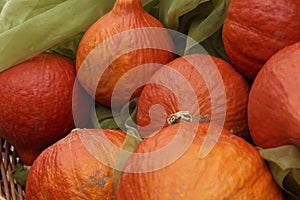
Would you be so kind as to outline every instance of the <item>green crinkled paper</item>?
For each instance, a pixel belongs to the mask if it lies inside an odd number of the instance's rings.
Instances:
[[[47,50],[74,37],[83,32],[94,22],[112,8],[114,1],[104,0],[32,0],[24,1],[14,0],[4,1],[2,0],[0,4],[2,7],[0,15],[0,72],[39,53]]]
[[[29,171],[30,167],[23,165],[23,163],[19,162],[17,162],[17,163],[14,167],[13,171],[11,173],[11,177],[15,179],[20,185],[25,187],[26,185],[26,181]]]
[[[291,145],[281,146],[276,148],[272,148],[266,149],[258,148],[261,155],[267,162],[275,180],[282,189],[287,193],[288,199],[295,200],[300,200],[300,149],[295,146]]]
[[[221,39],[221,35],[222,27],[224,20],[226,16],[227,9],[229,5],[229,0],[161,0],[160,2],[159,17],[160,21],[168,28],[177,30],[180,32],[184,33],[193,39],[194,41],[186,40],[186,46],[184,54],[199,53],[197,49],[195,49],[195,41],[203,46],[208,53],[209,54],[215,56],[220,57],[228,61],[227,56],[224,50],[223,43]]]
[[[138,98],[134,98],[120,109],[113,112],[112,111],[111,109],[101,105],[102,104],[96,104],[95,110],[97,119],[91,120],[94,122],[93,125],[96,128],[120,129],[128,133],[124,143],[122,147],[124,150],[132,152],[142,139],[138,131],[138,129],[136,123],[136,116],[138,107],[137,106]],[[92,113],[92,118],[94,117]]]

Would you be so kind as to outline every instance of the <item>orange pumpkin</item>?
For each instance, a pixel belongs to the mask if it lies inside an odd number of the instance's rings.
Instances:
[[[232,66],[222,59],[207,55],[201,54],[192,54],[177,58],[169,63],[163,68],[153,75],[149,82],[144,88],[138,100],[137,123],[140,127],[140,132],[143,138],[164,126],[168,125],[167,120],[171,115],[180,111],[188,111],[194,120],[205,121],[206,115],[212,122],[219,123],[225,117],[224,126],[233,132],[248,139],[247,114],[247,100],[250,87],[246,79],[235,70]]]
[[[24,164],[31,165],[35,158],[47,147],[68,134],[74,127],[73,108],[81,113],[77,117],[77,126],[85,126],[89,114],[89,110],[91,106],[86,103],[90,100],[83,93],[83,89],[77,84],[74,89],[75,73],[75,67],[73,62],[67,58],[56,54],[46,53],[42,53],[30,59],[14,66],[0,73],[0,135],[16,148],[18,154]]]
[[[242,73],[251,80],[253,80],[265,62],[275,53],[282,48],[300,40],[300,0],[294,0],[231,0],[228,9],[226,18],[224,22],[223,31],[223,40],[225,49],[228,56],[233,65]]]
[[[138,153],[145,155],[139,159],[133,159],[130,157],[127,162],[116,189],[116,200],[163,200],[167,199],[186,200],[192,200],[196,199],[207,200],[243,199],[260,200],[283,200],[282,192],[273,179],[272,175],[266,164],[256,149],[243,139],[232,134],[226,129],[221,130],[221,134],[214,147],[205,158],[199,158],[199,151],[209,128],[210,124],[200,124],[189,122],[183,122],[165,128],[152,137],[144,139],[134,151],[135,155]],[[156,163],[165,160],[177,150],[172,147],[167,153],[163,154],[165,147],[174,141],[174,137],[181,137],[177,144],[177,148],[181,148],[181,144],[186,142],[186,137],[192,137],[191,133],[196,135],[190,146],[176,159],[170,164],[158,169],[153,168],[153,171],[142,172],[142,171],[134,173],[133,169],[143,169]],[[149,153],[156,153],[161,157],[148,156]],[[212,130],[217,130],[215,125]]]
[[[163,64],[167,63],[175,58],[173,42],[167,31],[163,29],[163,25],[155,18],[146,12],[143,8],[140,0],[116,0],[115,4],[111,11],[106,14],[93,24],[85,33],[79,45],[76,60],[77,75],[80,81],[83,86],[91,96],[95,97],[96,101],[108,107],[121,107],[127,103],[131,98],[139,96],[144,81],[149,79],[160,66],[152,63]],[[157,28],[160,28],[158,32]]]
[[[300,117],[299,113],[300,107],[300,95],[299,91],[300,81],[300,42],[299,42],[284,48],[270,58],[262,68],[254,82],[249,95],[248,114],[248,121],[251,134],[256,145],[265,148],[276,147],[289,144],[300,147]]]
[[[87,129],[74,129],[70,134],[48,148],[40,154],[30,169],[26,183],[26,200],[60,200],[64,199],[81,200],[113,199],[113,184],[115,180],[115,171],[113,168],[115,165],[120,147],[125,137],[125,133],[121,131],[117,130]],[[113,145],[117,148],[108,148]]]

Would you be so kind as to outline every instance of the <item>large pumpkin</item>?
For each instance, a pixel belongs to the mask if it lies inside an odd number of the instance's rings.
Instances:
[[[251,134],[256,145],[266,148],[277,147],[283,145],[291,144],[300,147],[300,117],[299,113],[300,107],[300,95],[299,91],[300,81],[300,41],[294,44],[284,48],[270,58],[262,68],[254,82],[250,92],[248,110],[248,121]]]
[[[205,137],[209,129],[210,124],[199,124],[191,122],[183,122],[165,128],[152,137],[144,139],[135,150],[133,155],[141,154],[145,156],[138,159],[128,159],[116,190],[116,200],[163,200],[167,199],[186,200],[192,200],[196,199],[207,200],[242,200],[284,200],[281,191],[273,179],[272,175],[264,161],[256,149],[243,139],[232,134],[226,129],[220,129],[221,133],[214,147],[205,158],[199,158],[199,151],[204,142]],[[187,137],[192,137],[195,133],[195,137],[190,146],[172,162],[164,167],[160,168],[154,164],[165,161],[184,145]],[[182,139],[177,142],[177,147],[171,148],[166,153],[165,149],[178,137]],[[152,165],[154,170],[142,172],[143,170]],[[158,157],[153,157],[148,153],[157,153]],[[213,127],[214,132],[219,128]]]
[[[224,126],[233,132],[242,136],[248,139],[247,114],[247,104],[248,94],[250,87],[245,78],[235,70],[232,66],[222,59],[203,54],[192,54],[177,58],[169,63],[163,68],[154,74],[143,90],[138,100],[137,123],[140,127],[140,134],[145,137],[164,126],[168,125],[167,120],[173,114],[182,111],[188,111],[192,118],[192,120],[209,121],[222,124],[222,118],[225,118]]]
[[[226,52],[233,65],[249,79],[254,80],[258,72],[266,61],[275,53],[282,48],[300,40],[300,0],[295,0],[231,0],[228,9],[226,18],[224,22],[223,31],[223,40]]]
[[[79,45],[76,57],[76,63],[77,75],[80,81],[83,86],[91,96],[95,97],[96,101],[106,106],[121,107],[128,103],[131,97],[136,97],[140,94],[144,81],[148,80],[151,76],[160,66],[153,63],[162,64],[167,63],[175,58],[173,42],[167,31],[163,29],[163,25],[156,19],[145,11],[142,6],[141,0],[117,0],[111,11],[107,13],[93,24],[85,33]]]
[[[56,54],[46,53],[42,53],[30,59],[14,66],[0,73],[0,135],[14,146],[24,164],[31,165],[33,161],[45,148],[68,134],[75,127],[74,120],[76,117],[76,125],[84,127],[87,122],[90,107],[87,95],[84,95],[83,90],[79,85],[74,85],[75,77],[75,67],[73,62],[67,58]],[[77,116],[73,117],[73,111]]]
[[[74,129],[70,134],[48,148],[40,154],[30,169],[26,183],[26,200],[61,200],[65,199],[76,200],[88,200],[113,199],[114,194],[113,187],[116,173],[114,169],[117,159],[120,147],[125,137],[125,133],[119,130],[85,129]],[[114,145],[115,148],[108,148]]]

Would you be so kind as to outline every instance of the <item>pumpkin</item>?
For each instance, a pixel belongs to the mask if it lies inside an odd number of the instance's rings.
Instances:
[[[163,64],[167,63],[175,58],[173,42],[168,32],[158,20],[146,12],[143,8],[140,0],[116,0],[115,4],[111,11],[107,13],[94,23],[85,33],[79,45],[76,57],[76,63],[77,75],[81,84],[91,96],[95,98],[97,102],[108,107],[113,107],[118,108],[124,106],[132,98],[139,96],[145,81],[149,79],[154,72]]]
[[[77,116],[78,126],[85,126],[89,113],[90,106],[85,102],[88,102],[87,96],[82,93],[83,91],[79,84],[74,87],[75,75],[75,65],[70,59],[56,54],[46,53],[42,53],[30,59],[14,66],[0,73],[0,135],[14,146],[21,160],[24,164],[31,165],[34,159],[47,147],[68,134],[74,128],[73,107],[77,111],[82,110],[81,115]]]
[[[168,119],[175,113],[182,111],[187,111],[193,120],[204,122],[210,121],[222,125],[224,119],[224,126],[233,132],[245,138],[249,139],[247,123],[247,101],[250,88],[249,84],[244,77],[235,70],[232,66],[222,59],[213,56],[202,54],[192,54],[177,58],[169,63],[163,68],[156,72],[145,86],[138,100],[138,108],[136,120],[139,127],[140,133],[143,137],[147,137],[157,130],[168,125]]]
[[[117,160],[119,149],[125,137],[125,133],[119,130],[101,129],[74,129],[69,135],[54,144],[43,151],[35,161],[30,169],[26,183],[26,200],[60,200],[64,199],[81,200],[113,199],[114,194],[113,186],[116,173],[114,169]]]
[[[257,74],[266,61],[275,53],[279,50],[300,40],[300,1],[296,0],[267,0],[263,1],[259,0],[231,0],[228,9],[225,21],[224,22],[222,36],[226,53],[232,64],[243,74],[251,80],[254,80]]]
[[[224,129],[208,124],[200,124],[193,122],[182,122],[167,127],[158,132],[153,136],[142,141],[135,150],[133,155],[142,154],[142,157],[130,156],[126,163],[119,182],[116,189],[116,200],[133,200],[137,199],[146,200],[163,200],[167,199],[186,200],[192,200],[196,199],[207,200],[243,199],[262,200],[283,200],[282,193],[273,178],[271,173],[266,164],[256,149],[246,141]],[[213,149],[203,158],[199,158],[199,151],[207,135],[210,125],[212,131],[221,131]],[[187,137],[192,138],[192,143],[185,149],[167,165],[159,167],[157,164],[163,162],[178,151],[176,149],[182,149],[182,145],[186,144]],[[175,138],[179,138],[176,143],[175,149],[167,146],[174,143]],[[150,154],[153,153],[158,156],[157,157]]]
[[[300,70],[300,41],[294,44],[284,48],[271,57],[262,68],[252,86],[249,97],[248,114],[248,121],[251,134],[256,145],[265,148],[270,148],[290,144],[300,147],[300,117],[299,113],[300,107],[300,95],[299,90],[300,80],[299,76]]]
[[[76,128],[93,128],[90,114],[94,105],[94,100],[85,90],[81,85],[78,80],[77,78],[74,83],[72,98],[72,108],[73,118],[74,124]]]

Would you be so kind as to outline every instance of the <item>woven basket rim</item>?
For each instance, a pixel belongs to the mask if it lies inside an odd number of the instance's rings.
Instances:
[[[1,149],[1,164],[0,162],[1,169],[1,181],[0,200],[25,200],[25,194],[24,187],[17,183],[15,179],[11,177],[10,173],[11,174],[19,159],[12,145],[7,142],[4,138],[0,137]]]

